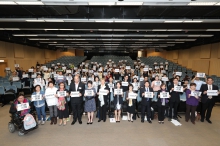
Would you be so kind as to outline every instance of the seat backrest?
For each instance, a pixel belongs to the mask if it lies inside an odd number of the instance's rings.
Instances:
[[[2,86],[0,86],[0,95],[4,95],[5,94],[4,87]]]
[[[4,82],[3,85],[5,87],[10,86],[10,82]]]
[[[21,82],[14,82],[11,84],[17,87],[17,88],[21,89]]]

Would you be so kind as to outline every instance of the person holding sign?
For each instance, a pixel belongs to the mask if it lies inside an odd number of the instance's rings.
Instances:
[[[219,89],[218,86],[212,84],[214,83],[213,79],[209,77],[208,79],[207,77],[207,84],[203,84],[200,89],[200,92],[202,92],[201,97],[202,107],[201,118],[201,122],[204,122],[204,118],[206,118],[206,121],[211,124],[212,122],[210,120],[212,109],[215,103],[215,98],[218,96],[219,92],[218,93]],[[214,91],[212,90],[217,90],[217,94],[215,95],[209,95],[210,93],[208,95],[208,91]]]
[[[196,85],[195,83],[191,83],[190,85],[190,89],[186,89],[186,98],[187,96],[186,103],[186,108],[185,121],[188,122],[189,120],[190,118],[191,120],[191,121],[194,125],[195,123],[195,112],[199,102],[199,96],[197,95],[193,95],[193,92],[196,92]],[[190,113],[191,111],[191,115],[190,117]]]
[[[145,96],[145,92],[153,92],[153,90],[150,86],[149,88],[150,85],[148,81],[145,81],[145,85],[144,83],[145,87],[143,88],[141,88],[140,93],[142,97],[141,106],[141,122],[144,123],[145,113],[147,109],[147,121],[150,123],[152,123],[150,118],[151,116],[151,98],[146,98]]]
[[[124,77],[124,81],[122,81],[122,87],[124,94],[125,95],[125,92],[128,91],[128,87],[129,83],[128,79],[128,75],[125,75]],[[124,97],[125,97],[125,96],[124,96]]]
[[[65,120],[69,117],[69,113],[68,108],[69,110],[67,98],[69,95],[69,91],[65,88],[65,84],[61,82],[59,85],[59,89],[57,91],[55,96],[58,98],[58,102],[57,106],[58,110],[58,116],[60,120],[59,122],[59,126],[61,126],[63,122],[63,127],[64,125],[65,127],[67,120]]]
[[[166,89],[166,84],[162,83],[164,84],[160,84],[162,85],[160,86],[161,90],[158,90],[157,95],[158,101],[157,99],[158,111],[158,123],[161,124],[161,123],[164,124],[165,114],[165,110],[168,105],[167,105],[169,101],[168,100],[169,97],[170,99],[170,95],[168,94],[169,96],[167,97],[161,97],[161,93],[162,94],[168,95],[165,93],[169,93]]]
[[[48,87],[45,92],[45,96],[47,104],[49,109],[51,121],[50,125],[57,124],[57,108],[58,100],[56,96],[55,97],[57,89],[58,88],[54,87],[54,83],[51,81],[49,82],[48,83]]]
[[[87,124],[91,124],[93,123],[94,111],[96,111],[96,105],[95,100],[96,92],[95,88],[92,87],[92,81],[88,81],[87,84],[88,87],[87,88],[85,91],[84,98],[85,96],[85,106],[84,111],[87,112],[88,117],[88,121]]]
[[[114,93],[114,102],[115,114],[115,118],[116,122],[120,122],[121,111],[123,102],[123,94],[118,94]],[[117,82],[116,85],[116,89],[121,89],[121,82]]]
[[[191,83],[195,83],[196,85],[196,90],[200,90],[201,86],[204,84],[206,84],[207,80],[206,76],[203,78],[205,78],[205,82],[200,80],[200,78],[196,76],[191,80]]]
[[[28,103],[28,105],[30,105],[30,101],[26,98],[25,98],[23,93],[19,93],[18,97],[17,98],[14,102],[14,106],[17,111],[17,112],[20,116],[20,117],[24,116],[30,112],[30,106],[26,107],[25,106],[27,105],[22,106],[20,111],[18,108],[18,106],[22,105],[23,104]]]
[[[79,77],[80,76],[76,75],[74,77],[74,82],[71,82],[69,90],[71,94],[71,92],[77,92],[78,90],[79,94],[77,97],[71,97],[71,105],[73,113],[73,123],[72,121],[71,125],[74,125],[78,118],[79,125],[80,124],[82,124],[82,111],[83,97],[85,90],[85,84],[81,82],[80,81]]]
[[[72,74],[70,73],[69,72],[67,77],[66,75],[66,80],[69,87],[71,83],[71,82],[73,78],[72,79]]]
[[[174,91],[175,86],[178,86],[178,79],[176,78],[173,79],[173,84],[171,84],[168,88],[169,91],[171,96],[169,101],[170,105],[169,113],[169,117],[168,121],[172,121],[170,120],[173,118],[178,121],[180,120],[177,118],[177,108],[179,104],[180,100],[180,96],[181,92]],[[172,108],[174,108],[174,115],[172,116]]]
[[[66,79],[62,72],[63,71],[60,71],[58,76],[57,76],[55,80],[56,80],[56,84],[57,82],[58,84],[62,82],[65,83],[66,81]]]
[[[43,78],[42,79],[40,74],[37,74],[37,78],[34,79],[34,84],[33,84],[35,88],[36,85],[40,85],[41,86],[41,90],[43,90],[44,85],[45,87],[45,82]]]
[[[103,78],[101,79],[101,83],[102,84],[98,85],[97,95],[98,95],[99,102],[100,100],[99,107],[99,118],[98,122],[100,122],[102,119],[104,123],[106,120],[106,107],[108,100],[109,88],[107,84],[105,84],[105,79]],[[108,95],[104,95],[99,93],[100,91],[101,90],[106,90],[107,94]]]
[[[129,121],[133,122],[133,114],[135,113],[135,109],[136,99],[132,97],[129,97],[129,93],[130,93],[134,94],[135,92],[133,90],[133,85],[131,84],[128,85],[129,89],[130,90],[126,91],[125,97],[127,101],[128,105],[127,107],[127,111],[128,121],[131,122]]]
[[[45,92],[41,91],[41,87],[40,85],[36,85],[35,88],[35,92],[32,93],[32,100],[34,103],[35,108],[37,113],[38,119],[38,125],[42,124],[43,125],[44,125],[46,120],[45,105],[44,93]],[[41,118],[41,114],[43,116]],[[42,122],[42,118],[43,117],[43,120]]]

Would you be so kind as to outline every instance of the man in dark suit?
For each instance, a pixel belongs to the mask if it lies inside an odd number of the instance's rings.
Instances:
[[[71,125],[74,125],[78,118],[79,125],[80,124],[82,124],[82,119],[81,121],[82,115],[82,109],[83,97],[85,90],[85,84],[81,82],[80,83],[80,79],[78,75],[77,74],[74,78],[74,82],[71,82],[69,90],[70,90],[70,92],[80,91],[79,92],[79,97],[72,97],[71,100],[71,105],[73,113],[73,123],[72,121]]]
[[[102,78],[101,83],[102,84],[98,85],[97,94],[100,102],[99,105],[99,118],[98,122],[100,122],[102,119],[104,123],[106,120],[106,111],[109,94],[109,90],[110,90],[108,85],[106,83],[105,85],[105,80],[106,79]],[[99,94],[100,89],[101,90],[107,90],[107,95],[103,95]]]
[[[207,78],[207,84],[203,84],[200,89],[201,95],[202,108],[201,115],[201,122],[204,122],[204,118],[206,118],[206,121],[211,124],[212,122],[210,120],[212,109],[215,103],[215,97],[217,96],[208,96],[207,94],[207,90],[219,90],[218,87],[219,86],[213,85],[213,79],[211,78]],[[218,93],[219,95],[219,92]]]
[[[178,121],[180,120],[177,118],[177,109],[180,102],[180,93],[182,92],[178,92],[174,91],[174,86],[178,86],[178,79],[176,78],[173,79],[173,84],[172,84],[168,87],[169,93],[170,91],[170,96],[171,96],[169,101],[170,105],[169,113],[169,117],[168,121],[171,121],[172,117],[172,108],[174,108],[174,113],[173,118]]]
[[[150,80],[148,80],[148,77],[147,76],[143,78],[145,79],[142,81],[140,81],[140,88],[144,88],[145,86],[145,82]],[[149,83],[150,83],[151,82],[149,82]]]
[[[140,93],[142,97],[141,106],[141,122],[144,123],[145,112],[147,108],[147,121],[150,123],[152,123],[150,119],[151,115],[151,106],[150,108],[151,102],[151,98],[145,98],[145,92],[153,92],[153,89],[150,87],[148,86],[150,86],[149,81],[145,81],[145,87],[140,89]]]

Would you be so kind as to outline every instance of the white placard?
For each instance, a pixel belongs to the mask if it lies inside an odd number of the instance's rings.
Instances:
[[[13,66],[18,67],[19,67],[19,64],[16,64]]]
[[[101,90],[100,88],[99,93],[99,94],[103,95],[107,95],[108,93],[107,94],[108,90]]]
[[[199,96],[197,97],[201,96],[201,92],[197,91],[191,91],[191,96]]]
[[[117,95],[122,95],[123,93],[122,89],[114,89],[114,94]]]
[[[153,98],[153,92],[145,92],[145,98]]]
[[[59,75],[58,74],[54,74],[54,78],[57,78]]]
[[[165,81],[169,81],[168,78],[169,77],[162,77],[162,79],[160,80]]]
[[[80,95],[79,96],[79,91],[73,91],[75,92],[72,91],[70,95],[72,97],[79,97]]]
[[[137,93],[128,93],[128,98],[131,99],[136,99],[137,97]]]
[[[159,69],[159,66],[155,66],[155,69]]]
[[[82,72],[88,72],[88,69],[82,69]]]
[[[146,71],[150,70],[147,68],[142,69],[145,71]]]
[[[163,68],[163,66],[160,66],[160,68]]]
[[[152,68],[149,68],[149,70],[152,70]]]
[[[179,76],[182,76],[182,72],[176,72],[175,74]]]
[[[37,101],[42,100],[42,94],[38,94],[34,95],[31,95],[31,101]]]
[[[103,75],[106,76],[107,76],[108,73],[107,72],[103,72]]]
[[[60,75],[58,75],[57,78],[59,80],[63,80],[64,78],[64,76]]]
[[[108,118],[110,119],[110,123],[116,123],[116,122],[115,118]]]
[[[141,66],[144,66],[146,64],[142,63],[141,62]]]
[[[122,86],[128,86],[128,82],[122,82]]]
[[[6,67],[5,70],[10,71],[11,70],[10,67]]]
[[[81,78],[81,80],[82,82],[86,82],[86,78]]]
[[[32,74],[34,75],[31,75],[31,78],[36,78],[36,74]]]
[[[52,67],[56,65],[55,64],[51,64]]]
[[[74,67],[74,70],[77,70],[78,68],[79,67]]]
[[[60,63],[57,63],[57,65],[60,65]]]
[[[49,69],[47,68],[43,68],[44,71],[47,71]]]
[[[218,90],[207,90],[207,96],[218,96]]]
[[[93,73],[94,71],[93,70],[89,70],[89,73]]]
[[[131,69],[131,67],[130,66],[126,66],[126,69]]]
[[[161,85],[161,81],[155,81],[154,84],[156,86],[160,86]]]
[[[108,84],[109,88],[114,88],[114,84],[110,83],[112,84]]]
[[[96,66],[93,66],[93,70],[96,70]]]
[[[23,74],[22,77],[24,78],[28,78],[30,76],[27,74]]]
[[[13,77],[12,80],[15,81],[19,81],[19,77]]]
[[[62,70],[66,70],[66,67],[62,67]]]
[[[71,73],[71,70],[66,70],[66,73]]]
[[[169,92],[160,92],[160,98],[169,98]]]
[[[179,92],[183,92],[183,86],[174,86],[174,91]]]
[[[93,90],[85,90],[85,95],[88,96],[93,96],[94,95]]]
[[[57,93],[58,97],[65,97],[66,95],[66,91],[58,91]]]
[[[138,90],[138,83],[132,83],[133,85],[133,90],[136,91]]]
[[[197,73],[196,77],[203,78],[205,77],[205,73]]]
[[[48,99],[55,98],[55,97],[54,93],[47,93],[46,95],[45,93],[45,98]]]
[[[21,104],[17,104],[17,111],[23,111],[21,110],[29,109],[29,103],[23,103]]]
[[[119,69],[115,69],[115,72],[119,72]]]
[[[142,77],[141,76],[140,81],[144,81],[144,78]]]
[[[33,69],[28,69],[28,72],[33,72]]]

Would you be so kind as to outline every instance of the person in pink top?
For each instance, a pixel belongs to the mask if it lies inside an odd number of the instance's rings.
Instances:
[[[154,94],[154,99],[153,97],[152,101],[157,101],[157,91],[158,91],[162,88],[160,87],[161,85],[161,81],[159,80],[159,76],[157,75],[156,74],[155,79],[151,84],[151,88],[153,88]]]

